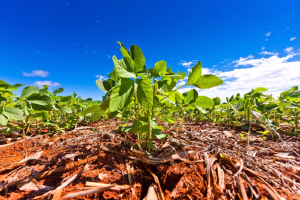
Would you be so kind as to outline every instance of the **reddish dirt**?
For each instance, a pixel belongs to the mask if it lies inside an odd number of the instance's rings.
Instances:
[[[273,189],[282,197],[288,199],[300,199],[300,158],[296,155],[300,153],[300,138],[287,136],[282,138],[290,144],[285,145],[275,140],[269,140],[264,143],[253,131],[251,135],[249,145],[239,138],[240,131],[207,124],[187,124],[180,128],[171,125],[163,132],[171,136],[166,140],[156,142],[157,151],[150,152],[156,158],[163,158],[163,163],[157,164],[148,164],[136,155],[144,155],[140,152],[130,150],[135,144],[135,135],[126,134],[127,140],[125,140],[125,134],[117,130],[120,121],[111,120],[92,125],[97,132],[93,132],[91,127],[81,128],[71,131],[64,135],[38,135],[19,141],[15,141],[8,144],[0,145],[0,199],[51,199],[53,195],[43,196],[47,191],[55,189],[81,171],[86,164],[90,164],[89,168],[62,190],[62,196],[87,189],[87,182],[121,185],[130,185],[129,189],[110,189],[103,192],[81,196],[73,199],[143,199],[147,194],[148,189],[151,184],[158,186],[148,169],[157,176],[161,189],[166,200],[177,199],[242,199],[242,190],[240,180],[243,184],[247,197],[254,199],[254,192],[261,199],[271,199],[274,192],[267,191]],[[178,159],[165,160],[184,151],[193,151]],[[24,162],[20,161],[39,152],[43,152],[37,159]],[[26,181],[36,185],[40,188],[34,191],[32,185],[28,186],[27,191],[24,187]],[[211,172],[207,171],[211,166]],[[272,189],[268,189],[267,183]],[[21,137],[11,135],[10,137]],[[166,148],[161,147],[166,144]]]

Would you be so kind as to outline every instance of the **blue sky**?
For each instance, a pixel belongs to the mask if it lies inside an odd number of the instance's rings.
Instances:
[[[202,61],[205,73],[218,74],[225,82],[221,87],[198,92],[211,97],[219,96],[223,99],[237,92],[244,93],[256,86],[264,86],[269,87],[269,91],[277,95],[284,89],[296,85],[300,86],[300,1],[260,1],[256,0],[250,1],[200,1],[185,0],[145,1],[129,0],[125,1],[97,0],[45,0],[41,1],[31,0],[18,0],[10,1],[0,0],[0,79],[12,84],[21,83],[28,85],[49,84],[50,88],[65,87],[65,95],[75,92],[84,98],[101,99],[104,93],[97,88],[94,81],[100,77],[105,77],[114,67],[111,57],[115,55],[121,59],[120,47],[115,41],[120,41],[128,48],[133,44],[140,46],[146,58],[146,67],[151,68],[156,61],[164,60],[176,71],[188,71],[196,61]],[[182,92],[190,88],[182,88]]]

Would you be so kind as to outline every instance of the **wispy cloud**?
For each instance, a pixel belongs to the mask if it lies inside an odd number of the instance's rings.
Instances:
[[[264,35],[268,36],[266,37],[269,37],[270,36],[272,32],[270,31]]]
[[[206,90],[202,90],[198,89],[199,95],[204,95],[212,98],[218,96],[225,102],[226,97],[239,93],[242,95],[248,92],[253,88],[260,87],[264,87],[269,88],[267,93],[272,94],[276,97],[283,91],[288,89],[296,85],[300,86],[300,61],[289,61],[294,57],[300,55],[300,53],[294,53],[292,49],[289,49],[286,56],[280,57],[278,53],[267,58],[263,57],[255,59],[256,58],[250,58],[245,60],[241,59],[234,61],[236,65],[240,67],[230,71],[211,71],[216,75],[220,77],[224,82],[224,84],[220,86]],[[179,90],[180,92],[184,92],[189,91],[193,87],[187,87]],[[247,65],[247,68],[242,67]]]
[[[253,55],[249,55],[246,57],[240,57],[239,60],[236,60],[231,63],[238,63],[243,62],[250,59],[253,59],[255,57]],[[234,66],[236,67],[239,65],[237,64]]]
[[[289,47],[283,50],[287,53],[292,53],[293,51],[293,47]]]
[[[178,64],[184,66],[186,68],[190,68],[197,63],[197,60],[193,60],[188,62],[184,60],[180,60],[182,61]]]
[[[23,76],[28,77],[48,77],[49,73],[48,71],[38,70],[35,70],[31,71],[31,73],[23,72]]]
[[[298,38],[294,37],[293,37],[289,39],[291,40],[289,41],[292,41]]]
[[[47,81],[35,81],[34,84],[35,85],[39,86],[37,87],[42,87],[43,85],[47,85],[51,87],[55,87],[61,85],[57,82]]]
[[[258,54],[265,55],[275,55],[278,53],[265,51],[265,47],[260,48],[263,49],[261,50],[263,51]]]
[[[263,51],[258,54],[265,55],[276,55],[278,53],[273,52]]]
[[[105,76],[101,75],[96,75],[97,78],[102,80],[106,80],[107,78]]]
[[[207,68],[202,68],[202,74],[212,74],[215,72],[211,69]]]

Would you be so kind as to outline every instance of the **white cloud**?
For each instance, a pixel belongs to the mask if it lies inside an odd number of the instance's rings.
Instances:
[[[272,32],[270,31],[266,34],[265,34],[268,38],[270,36]]]
[[[258,54],[265,55],[277,55],[277,53],[273,52],[271,52],[265,51],[265,47],[262,47],[261,50],[263,51]]]
[[[202,68],[202,74],[212,74],[213,72],[211,69],[207,68]]]
[[[252,58],[246,59],[240,59],[234,62],[241,68],[236,68],[231,71],[213,71],[213,73],[221,78],[225,82],[220,86],[205,90],[197,90],[200,95],[204,95],[213,98],[219,96],[224,102],[226,98],[234,94],[240,93],[242,97],[246,93],[257,87],[265,87],[270,89],[266,92],[276,97],[283,91],[289,89],[293,86],[300,85],[300,61],[288,61],[295,56],[300,55],[300,53],[295,53],[291,50],[287,56],[280,57],[278,53],[268,58],[263,57],[256,59]],[[179,90],[180,92],[184,92],[188,91],[194,87],[186,87]],[[242,66],[247,66],[247,68],[242,68]]]
[[[248,56],[244,58],[242,57],[239,58],[239,60],[236,60],[231,63],[239,63],[247,60],[250,59],[254,58],[254,56],[252,55],[248,55]],[[236,64],[236,66],[237,66],[237,65]]]
[[[181,86],[186,84],[186,80],[185,79],[183,80],[178,80],[177,84],[176,84],[175,88],[177,88]]]
[[[47,81],[35,81],[34,84],[35,85],[39,86],[37,87],[42,87],[43,85],[47,85],[51,87],[55,87],[61,85],[57,82]]]
[[[291,53],[293,51],[293,47],[289,47],[283,50],[287,53]]]
[[[277,55],[279,53],[265,51],[263,51],[258,54],[265,55]]]
[[[30,77],[46,77],[50,74],[49,73],[48,71],[38,70],[33,70],[31,73],[23,72],[23,76]]]
[[[190,68],[193,66],[191,65],[195,65],[197,62],[197,60],[194,60],[187,62],[183,60],[180,60],[182,61],[178,64],[184,66],[186,68]]]
[[[294,37],[293,37],[289,39],[291,40],[289,41],[292,41],[298,38]]]
[[[102,80],[106,80],[107,78],[105,76],[101,75],[96,75],[97,78]]]

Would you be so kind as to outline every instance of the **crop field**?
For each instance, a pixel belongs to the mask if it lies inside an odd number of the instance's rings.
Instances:
[[[196,63],[187,74],[183,72],[173,72],[164,60],[158,61],[150,69],[145,66],[146,59],[139,46],[133,45],[128,49],[118,41],[123,58],[111,57],[114,65],[108,79],[97,79],[96,84],[105,94],[102,100],[83,99],[75,93],[62,97],[63,87],[51,92],[46,84],[42,88],[20,84],[12,85],[0,79],[0,199],[131,199],[160,200],[183,199],[272,199],[276,200],[287,199],[300,199],[300,127],[299,123],[300,113],[300,90],[295,86],[286,91],[282,91],[278,99],[267,93],[268,88],[262,87],[254,88],[246,94],[237,94],[226,98],[226,102],[222,103],[220,97],[212,98],[198,95],[198,91],[220,86],[224,82],[217,75],[202,75],[202,62]],[[186,86],[195,87],[188,92],[182,93],[178,91]],[[187,79],[186,85],[179,85],[178,81]],[[12,93],[23,87],[19,96]]]

